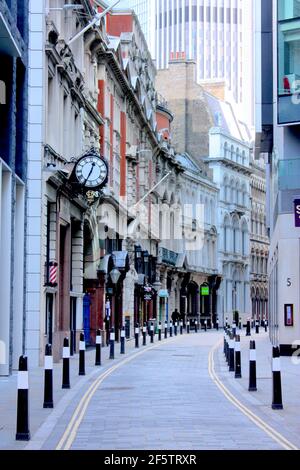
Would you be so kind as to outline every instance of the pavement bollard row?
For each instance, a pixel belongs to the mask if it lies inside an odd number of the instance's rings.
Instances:
[[[282,410],[283,408],[282,396],[281,379],[280,351],[278,347],[273,347],[272,371],[273,379],[273,394],[272,409],[275,410]]]
[[[62,389],[69,389],[71,388],[70,383],[70,354],[69,339],[65,337],[63,345],[63,370],[62,385]]]
[[[139,332],[140,332],[139,328],[139,324],[137,323],[136,322],[135,329],[135,348],[139,348]]]
[[[240,337],[238,334],[235,339],[235,379],[242,378],[241,367],[241,348]]]
[[[249,392],[256,392],[257,390],[256,366],[256,345],[255,341],[250,341],[250,350],[249,371],[249,389],[248,387]]]
[[[114,352],[115,336],[115,330],[113,327],[110,332],[110,353],[109,358],[110,360],[114,360],[115,358]]]
[[[21,356],[19,359],[18,384],[17,407],[17,418],[16,441],[30,441],[29,420],[29,389],[28,366],[28,360],[26,356]]]
[[[147,325],[148,324],[144,323],[143,330],[143,346],[146,346],[147,342]]]
[[[102,339],[101,332],[98,328],[96,335],[96,351],[95,366],[101,366],[101,355]]]
[[[154,326],[153,321],[150,326],[150,335],[151,341],[150,341],[152,345],[154,342]]]
[[[85,374],[85,353],[86,347],[84,333],[82,333],[80,334],[79,353],[79,376],[84,376]]]
[[[120,354],[123,355],[125,354],[125,337],[126,335],[125,330],[125,326],[123,326],[121,330],[121,339],[120,350]]]
[[[230,333],[229,338],[229,371],[231,372],[235,372],[235,368],[234,351],[234,338],[232,333]]]
[[[53,398],[53,363],[52,350],[52,346],[48,344],[45,348],[44,369],[44,399],[43,408],[47,409],[51,409],[54,407]]]

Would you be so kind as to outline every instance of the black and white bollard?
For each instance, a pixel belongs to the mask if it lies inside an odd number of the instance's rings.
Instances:
[[[168,325],[166,320],[165,322],[165,326],[164,335],[164,339],[167,339],[168,335]]]
[[[115,358],[114,352],[115,340],[115,329],[113,328],[111,328],[110,333],[110,354],[109,359],[114,360]]]
[[[228,317],[226,317],[226,321],[225,324],[226,330],[229,326],[228,321]]]
[[[235,340],[236,337],[236,324],[237,323],[233,322],[232,327],[232,333]]]
[[[146,341],[147,335],[147,325],[148,324],[144,323],[143,330],[143,346],[146,346],[147,340]]]
[[[162,326],[161,322],[159,322],[158,329],[158,340],[161,341],[162,339]]]
[[[216,323],[216,330],[219,331],[219,321],[217,318]]]
[[[125,326],[123,326],[121,330],[121,337],[120,350],[120,354],[123,355],[125,354],[125,339],[126,335],[125,330]]]
[[[207,331],[207,320],[205,320],[204,323],[204,329],[206,333]]]
[[[248,387],[249,392],[256,392],[257,390],[256,366],[256,345],[255,341],[250,341],[250,351],[249,372],[249,389]]]
[[[139,348],[139,335],[140,331],[139,329],[139,325],[140,324],[136,323],[135,328],[135,348]]]
[[[178,332],[178,323],[176,320],[174,323],[174,335],[177,336]]]
[[[272,374],[273,372],[273,394],[272,409],[275,410],[279,410],[283,409],[282,397],[281,376],[280,353],[279,347],[273,347]]]
[[[230,334],[229,329],[225,330],[227,331],[226,338],[227,336],[226,343],[226,358],[228,366],[229,366],[230,356]]]
[[[150,333],[151,343],[154,343],[154,326],[153,321],[150,326]]]
[[[190,322],[191,321],[187,320],[187,334],[190,334]]]
[[[98,329],[96,335],[96,351],[95,366],[101,366],[101,356],[102,338],[101,331],[102,330]]]
[[[183,335],[183,322],[181,319],[180,324],[180,335]]]
[[[80,334],[79,353],[79,376],[84,376],[85,374],[85,353],[86,347],[84,333],[82,333]]]
[[[53,363],[52,350],[52,346],[48,344],[45,348],[44,369],[44,399],[43,408],[47,409],[51,409],[54,407],[53,398]]]
[[[29,391],[28,368],[28,360],[26,356],[21,356],[19,359],[18,384],[17,407],[17,418],[16,441],[30,441],[29,420]]]
[[[268,324],[267,320],[264,320],[264,324],[265,332],[268,332]]]
[[[195,333],[199,332],[198,331],[198,322],[199,321],[195,320]]]
[[[251,336],[251,322],[249,318],[247,321],[246,332],[246,336]]]
[[[235,342],[235,379],[242,378],[241,367],[241,349],[240,336],[238,335],[236,335]]]
[[[226,357],[226,329],[224,329],[224,331],[223,336],[224,334],[223,341],[223,352]]]
[[[70,389],[70,354],[69,339],[65,337],[63,345],[63,372],[62,385],[62,389]]]
[[[259,334],[260,332],[260,325],[258,320],[256,320],[255,324],[256,334]]]
[[[173,325],[171,320],[169,326],[170,337],[174,336],[173,335]]]
[[[229,346],[229,371],[231,372],[235,372],[234,350],[234,338],[232,333],[230,333]]]

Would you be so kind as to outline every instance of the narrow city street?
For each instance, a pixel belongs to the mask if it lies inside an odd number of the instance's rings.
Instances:
[[[209,332],[207,333],[185,335],[148,346],[135,352],[133,349],[127,357],[117,361],[89,381],[90,388],[86,387],[76,410],[73,403],[67,408],[46,440],[42,443],[43,433],[47,434],[47,421],[42,431],[38,431],[26,448],[33,449],[38,441],[41,449],[78,450],[166,449],[175,450],[183,449],[188,450],[280,450],[292,448],[284,438],[273,429],[265,429],[268,425],[256,415],[257,410],[267,406],[254,406],[252,420],[240,409],[243,405],[238,401],[241,389],[234,392],[236,404],[227,398],[228,389],[221,391],[215,382],[219,374],[229,375],[225,370],[225,363],[218,348],[223,337],[221,333]],[[216,366],[212,359],[215,352]],[[261,340],[267,344],[265,335]]]

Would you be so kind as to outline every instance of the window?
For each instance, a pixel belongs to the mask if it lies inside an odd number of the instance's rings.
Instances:
[[[278,101],[279,123],[281,124],[300,121],[300,113],[299,106],[295,106],[291,95],[300,92],[300,3],[296,0],[278,0],[278,17],[279,19],[278,30]]]

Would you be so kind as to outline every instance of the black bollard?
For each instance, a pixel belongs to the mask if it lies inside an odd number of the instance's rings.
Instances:
[[[238,334],[235,339],[235,379],[242,378],[241,367],[241,348],[240,337]]]
[[[62,389],[69,389],[71,388],[70,383],[70,356],[69,339],[65,337],[64,341],[63,350],[63,374],[62,385]]]
[[[174,335],[177,336],[178,328],[178,323],[176,320],[174,323]]]
[[[219,321],[217,318],[216,323],[216,330],[219,331]]]
[[[272,409],[275,410],[279,410],[283,409],[282,397],[281,376],[280,356],[280,352],[279,347],[273,347],[273,359],[272,363],[273,381],[273,394]]]
[[[125,330],[125,326],[123,326],[121,330],[121,339],[120,350],[120,354],[123,355],[125,354],[125,337],[126,335]]]
[[[170,321],[169,327],[170,337],[174,336],[173,335],[173,328],[172,321]]]
[[[257,390],[256,366],[256,346],[255,341],[250,341],[250,351],[249,372],[249,389],[248,387],[249,392],[256,392]]]
[[[187,334],[190,334],[190,322],[188,319],[187,324]]]
[[[206,333],[207,331],[207,320],[204,321],[204,327]]]
[[[151,341],[149,342],[154,343],[154,326],[153,321],[150,326],[150,333]]]
[[[235,340],[236,336],[236,324],[234,321],[232,325],[232,331],[233,337]]]
[[[235,372],[234,350],[234,338],[232,333],[230,333],[229,348],[229,371],[231,372]]]
[[[195,333],[199,332],[198,331],[198,322],[199,321],[195,320]]]
[[[226,357],[226,331],[224,328],[224,332],[223,336],[224,334],[223,348],[223,352]]]
[[[246,335],[247,336],[251,336],[251,323],[249,319],[247,320]]]
[[[115,329],[113,328],[111,328],[110,335],[110,354],[109,359],[113,360],[115,359],[114,352],[115,335]]]
[[[229,367],[229,342],[230,340],[229,331],[227,328],[226,333],[226,360]]]
[[[183,321],[180,321],[180,335],[183,335]]]
[[[146,341],[147,335],[147,325],[145,321],[143,328],[143,346],[146,346],[147,339]]]
[[[28,360],[26,356],[21,356],[19,359],[18,384],[17,405],[17,418],[16,441],[30,441],[29,420],[29,391],[28,368]]]
[[[101,353],[102,341],[102,337],[100,329],[98,329],[96,335],[96,351],[95,366],[101,366]]]
[[[51,409],[54,407],[53,398],[53,363],[52,350],[52,346],[48,344],[45,348],[44,369],[44,399],[43,408],[47,409]]]
[[[265,333],[266,332],[268,332],[268,323],[266,319],[264,322]]]
[[[161,336],[162,330],[162,326],[161,322],[159,322],[158,329],[158,340],[161,341],[162,339],[162,334]]]
[[[257,319],[255,325],[256,330],[256,334],[259,334],[260,333],[259,322]]]
[[[168,325],[166,320],[165,322],[165,327],[164,334],[164,338],[167,339],[168,333]]]
[[[136,322],[135,329],[135,348],[139,348],[139,332],[140,332],[139,328],[139,324],[137,323]]]
[[[84,376],[85,374],[85,349],[86,349],[84,333],[82,333],[80,334],[79,353],[79,376]]]

